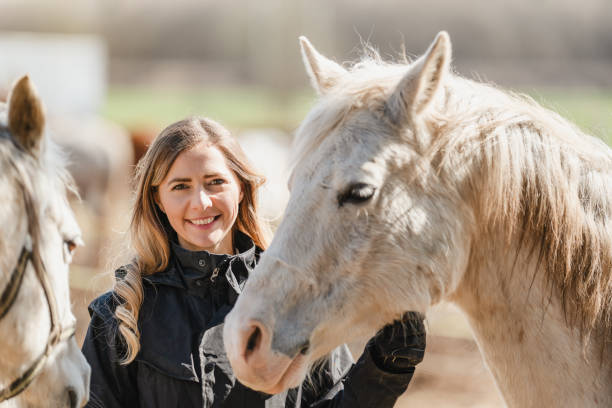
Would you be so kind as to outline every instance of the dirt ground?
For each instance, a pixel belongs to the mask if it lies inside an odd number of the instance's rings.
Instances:
[[[491,376],[484,365],[476,345],[462,319],[455,310],[448,308],[436,309],[428,318],[429,333],[425,360],[418,367],[415,375],[405,394],[397,401],[396,408],[426,407],[473,408],[491,408],[504,406]],[[72,293],[73,308],[77,321],[77,340],[81,345],[89,320],[87,305],[101,291],[73,288]],[[349,344],[354,355],[360,354],[366,341],[361,341]],[[97,277],[98,287],[101,280]]]
[[[426,352],[424,360],[417,368],[414,376],[407,390],[398,401],[394,408],[431,407],[468,408],[492,408],[505,406],[497,390],[492,377],[486,368],[476,344],[469,332],[463,331],[468,329],[463,318],[453,309],[444,307],[433,312],[434,323],[429,325]],[[354,356],[358,356],[363,348],[365,341],[348,344]]]
[[[503,407],[504,405],[490,374],[485,367],[475,342],[471,339],[466,339],[438,336],[429,336],[427,349],[424,361],[417,369],[414,377],[406,392],[396,404],[396,408],[423,407],[457,407],[484,408]]]

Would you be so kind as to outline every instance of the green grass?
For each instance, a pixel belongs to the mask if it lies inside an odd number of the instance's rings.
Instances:
[[[288,94],[282,94],[258,88],[211,88],[195,90],[168,90],[137,88],[111,88],[107,96],[107,100],[102,112],[105,117],[129,128],[149,127],[162,128],[189,115],[198,115],[212,118],[233,129],[239,129],[259,127],[273,127],[289,131],[295,129],[314,101],[314,93],[305,91]]]
[[[587,133],[599,137],[605,141],[608,145],[612,145],[612,91],[608,90],[586,89],[571,90],[557,89],[541,89],[541,90],[527,92],[537,101],[549,108],[557,112],[572,122],[576,124]]]
[[[133,88],[111,88],[103,112],[104,116],[131,129],[144,127],[160,129],[173,122],[189,115],[200,115],[210,117],[219,121],[233,130],[260,127],[272,127],[290,131],[297,127],[315,101],[315,94],[311,90],[289,93],[280,93],[260,88],[210,88],[189,90]],[[612,144],[612,91],[602,91],[590,89],[569,90],[559,89],[524,90],[534,97],[537,101],[554,110],[575,123],[588,133],[603,138],[608,144]]]

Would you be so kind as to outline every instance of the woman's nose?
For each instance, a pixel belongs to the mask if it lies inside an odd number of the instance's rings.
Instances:
[[[198,205],[200,205],[203,209],[207,209],[208,207],[212,206],[212,202],[208,194],[204,190],[200,190],[199,192],[199,196]]]

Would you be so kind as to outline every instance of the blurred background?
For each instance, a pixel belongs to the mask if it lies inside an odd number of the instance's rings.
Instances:
[[[422,53],[440,29],[451,33],[455,70],[464,76],[498,84],[528,94],[609,143],[612,135],[612,5],[609,0],[516,0],[512,1],[452,0],[407,1],[395,0],[273,0],[247,1],[176,0],[167,3],[150,0],[0,0],[0,100],[4,99],[13,80],[29,72],[47,105],[51,135],[70,153],[71,169],[84,199],[73,203],[87,245],[79,249],[71,273],[72,298],[79,323],[78,337],[81,341],[88,322],[86,306],[96,296],[112,287],[112,270],[120,260],[116,257],[127,225],[133,166],[156,134],[166,125],[195,113],[221,121],[237,135],[248,155],[270,180],[262,197],[267,216],[278,221],[286,200],[287,155],[294,131],[315,100],[302,65],[297,38],[305,34],[322,53],[342,63],[357,60],[368,43],[388,59],[398,60],[404,52],[410,57]],[[427,355],[408,391],[396,406],[498,407],[503,405],[462,315],[450,305],[439,305],[427,316],[430,332]],[[360,354],[363,342],[351,344],[355,355]]]

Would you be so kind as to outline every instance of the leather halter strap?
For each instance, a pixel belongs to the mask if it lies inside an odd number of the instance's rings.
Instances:
[[[17,264],[12,273],[7,286],[5,288],[0,297],[0,320],[4,317],[13,304],[21,286],[27,263],[31,256],[31,251],[28,251],[24,245],[19,256]]]
[[[62,328],[60,324],[56,299],[43,263],[38,255],[38,251],[29,251],[24,244],[18,260],[18,261],[7,286],[0,297],[0,319],[6,314],[14,302],[22,283],[28,261],[32,262],[38,278],[44,291],[49,309],[51,326],[50,333],[44,352],[37,358],[23,374],[12,382],[5,388],[0,390],[0,402],[7,400],[19,394],[26,389],[41,371],[53,349],[57,344],[70,338],[74,333],[77,325],[74,323]]]

